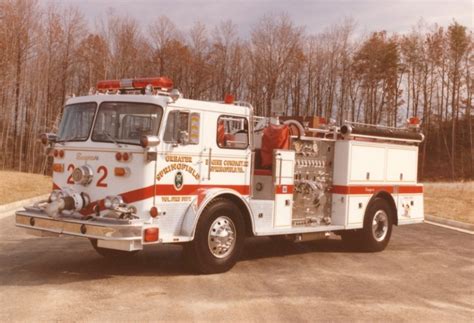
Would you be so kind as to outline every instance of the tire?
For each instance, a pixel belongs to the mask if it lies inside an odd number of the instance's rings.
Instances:
[[[344,243],[348,249],[370,252],[376,252],[384,250],[388,244],[391,236],[393,222],[392,211],[387,201],[381,198],[376,198],[368,207],[364,219],[364,224],[363,229],[341,231],[340,235]]]
[[[355,250],[360,249],[361,245],[361,230],[344,230],[339,233],[343,242],[345,247],[350,250]]]
[[[98,244],[97,239],[90,239],[90,241],[93,247],[97,252],[99,254],[105,258],[110,259],[125,259],[130,258],[137,254],[139,250],[132,251],[128,251],[112,249],[98,247]]]
[[[364,250],[367,251],[375,252],[384,250],[388,244],[391,237],[393,220],[392,211],[386,200],[377,197],[368,207],[364,221],[364,227],[362,231],[362,241]]]
[[[221,273],[227,271],[233,267],[240,256],[243,246],[245,235],[245,224],[240,210],[235,204],[228,200],[220,198],[216,198],[206,207],[197,224],[194,240],[185,246],[185,254],[187,259],[190,264],[198,273],[205,274]]]

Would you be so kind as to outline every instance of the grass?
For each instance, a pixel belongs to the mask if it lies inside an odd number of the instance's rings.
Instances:
[[[437,182],[433,183],[424,183],[425,210],[425,214],[441,217],[474,224],[474,205],[473,201],[474,193],[474,182]],[[51,191],[52,183],[51,177],[35,174],[6,171],[0,171],[0,205],[48,193]]]
[[[474,205],[473,201],[474,193],[474,182],[454,182],[450,183],[446,182],[424,183],[424,190],[425,214],[446,218],[468,223],[474,224]]]
[[[0,205],[9,203],[49,193],[52,188],[52,181],[51,177],[42,175],[9,171],[0,171]]]

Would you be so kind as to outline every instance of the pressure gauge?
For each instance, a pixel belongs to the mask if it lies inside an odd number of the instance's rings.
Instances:
[[[295,141],[294,144],[294,146],[296,153],[301,153],[303,146],[302,142],[300,141]]]
[[[314,141],[312,148],[314,153],[317,155],[319,150],[318,144],[315,142]]]

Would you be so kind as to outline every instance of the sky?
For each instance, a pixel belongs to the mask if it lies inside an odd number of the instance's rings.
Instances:
[[[196,21],[200,21],[211,27],[222,21],[231,20],[238,26],[239,33],[242,38],[247,38],[252,28],[263,15],[287,13],[296,25],[303,26],[309,34],[316,34],[348,17],[353,18],[356,23],[356,32],[360,34],[378,30],[385,30],[391,33],[402,33],[409,32],[422,18],[427,24],[437,23],[443,26],[449,25],[454,19],[472,30],[474,22],[473,4],[474,0],[328,0],[175,0],[171,1],[153,0],[56,0],[60,5],[71,5],[79,8],[92,26],[111,9],[116,15],[127,15],[138,20],[144,28],[148,24],[161,15],[166,15],[183,31],[190,29]],[[52,1],[46,0],[40,0],[40,3],[47,3]]]

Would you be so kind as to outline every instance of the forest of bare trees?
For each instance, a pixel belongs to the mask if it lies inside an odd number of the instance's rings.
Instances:
[[[317,116],[393,126],[403,126],[408,116],[420,117],[426,139],[420,150],[420,178],[425,179],[474,179],[472,119],[474,57],[472,30],[453,21],[446,27],[419,22],[406,34],[390,34],[384,31],[376,31],[362,36],[355,33],[356,23],[350,19],[345,19],[317,34],[310,34],[284,14],[262,16],[253,26],[249,35],[239,37],[239,27],[229,20],[212,27],[199,21],[189,30],[184,30],[164,15],[145,26],[134,18],[108,15],[91,27],[80,10],[55,5],[41,6],[34,0],[0,0],[0,168],[31,172],[44,172],[46,160],[38,137],[41,132],[55,131],[67,96],[84,94],[101,79],[114,79],[144,76],[169,76],[188,99],[222,100],[226,93],[233,93],[238,99],[252,102],[259,115],[269,115],[273,99],[284,100],[288,115]]]

